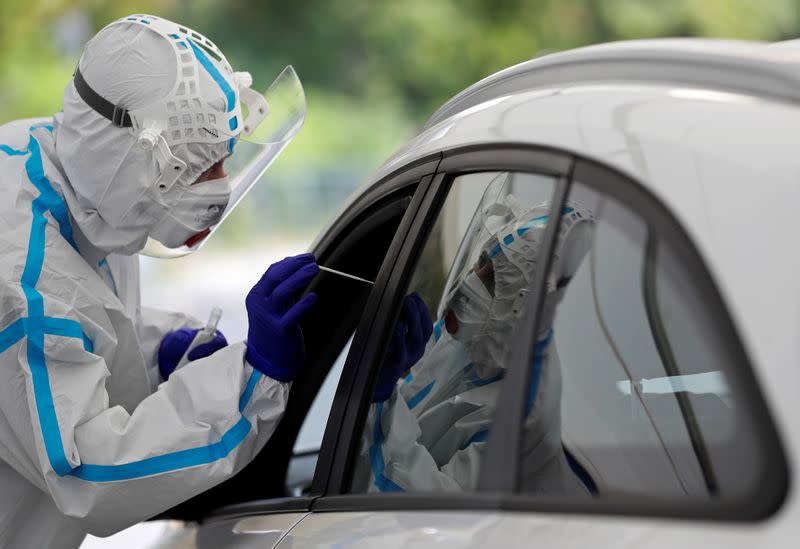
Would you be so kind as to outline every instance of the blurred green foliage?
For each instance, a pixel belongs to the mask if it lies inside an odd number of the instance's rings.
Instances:
[[[296,207],[304,211],[303,221],[313,233],[350,191],[409,137],[440,104],[468,85],[500,69],[545,53],[611,40],[668,36],[703,36],[777,41],[798,36],[800,29],[800,2],[793,0],[311,0],[288,2],[284,0],[117,0],[113,2],[62,0],[0,0],[0,124],[16,118],[50,115],[60,108],[62,92],[78,59],[83,42],[108,22],[131,13],[150,13],[173,19],[204,33],[220,46],[236,70],[250,70],[258,86],[265,87],[284,66],[292,63],[306,86],[309,112],[305,128],[269,174],[275,181],[251,206],[266,212],[267,226],[274,231],[299,229],[290,212]],[[240,218],[228,236],[246,232],[249,223]]]

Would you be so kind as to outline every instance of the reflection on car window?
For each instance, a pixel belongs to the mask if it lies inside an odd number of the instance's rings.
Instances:
[[[519,173],[474,173],[456,178],[422,252],[379,373],[363,435],[363,442],[351,489],[356,492],[474,490],[498,398],[503,385],[507,355],[515,337],[521,315],[533,297],[533,279],[540,260],[540,248],[549,219],[551,199],[556,184],[552,177]],[[560,443],[558,396],[540,401],[538,410],[547,409],[535,426],[538,445],[531,453],[540,464],[541,492],[586,492],[571,472]],[[591,223],[590,215],[578,206],[569,206],[559,221],[565,231]],[[545,350],[550,337],[548,328],[540,334],[541,350]],[[559,382],[545,374],[540,381],[543,387]]]
[[[654,232],[647,221],[623,205],[578,183],[573,186],[568,203],[581,205],[594,218],[579,244],[560,234],[549,278],[556,285],[548,297],[541,325],[550,328],[544,363],[533,367],[529,401],[533,403],[526,425],[536,420],[538,406],[547,407],[548,399],[560,400],[560,442],[572,472],[596,496],[636,494],[664,498],[714,498],[751,490],[758,469],[747,421],[730,386],[730,369],[714,346],[716,326],[708,311],[708,297],[701,294],[671,244]],[[542,442],[534,435],[525,440],[521,457],[522,489],[527,492],[540,491],[542,469],[538,456],[531,452]],[[559,385],[544,382],[547,376],[559,377]]]

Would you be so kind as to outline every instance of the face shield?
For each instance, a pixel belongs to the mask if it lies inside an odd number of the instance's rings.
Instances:
[[[500,174],[488,186],[468,227],[466,236],[453,264],[437,316],[444,320],[445,329],[455,338],[464,341],[472,340],[481,334],[489,321],[517,318],[522,312],[532,285],[537,266],[537,260],[549,218],[550,202],[543,202],[521,212],[518,202],[511,193],[509,174]],[[574,208],[565,208],[565,214],[572,212]]]
[[[439,306],[436,316],[443,318],[448,307],[452,303],[456,290],[463,286],[468,275],[479,272],[486,292],[490,297],[494,295],[493,269],[486,246],[499,229],[513,220],[517,211],[516,199],[510,194],[511,182],[509,174],[505,172],[497,175],[487,187],[468,226],[463,240],[457,252],[445,286],[444,297]]]
[[[487,187],[469,224],[450,271],[437,313],[438,318],[443,319],[445,328],[454,338],[464,341],[475,337],[489,318],[495,293],[494,267],[490,252],[494,240],[493,235],[503,226],[513,220],[517,211],[515,198],[510,194],[511,182],[509,174],[504,172],[497,175]]]
[[[305,119],[306,103],[303,87],[293,68],[289,66],[285,68],[263,94],[258,94],[247,87],[248,92],[241,95],[243,123],[240,132],[223,134],[228,147],[228,153],[224,160],[223,167],[229,187],[229,197],[221,212],[214,222],[179,245],[170,248],[154,238],[149,238],[141,254],[164,258],[180,257],[198,251],[219,227],[301,129]],[[207,182],[200,182],[190,186],[200,188]]]

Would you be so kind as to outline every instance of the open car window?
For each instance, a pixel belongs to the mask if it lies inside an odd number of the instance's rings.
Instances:
[[[234,477],[157,517],[197,521],[210,513],[218,513],[227,506],[252,502],[283,501],[287,509],[301,508],[309,503],[300,497],[309,495],[322,438],[343,362],[347,355],[350,341],[372,290],[371,285],[322,271],[308,288],[319,296],[314,309],[302,322],[307,358],[305,367],[294,380],[284,415],[275,432],[256,458]],[[369,280],[375,280],[416,189],[416,180],[392,187],[385,194],[377,193],[351,205],[324,234],[313,251],[319,264]],[[298,498],[297,506],[284,498]]]
[[[293,449],[294,455],[318,452],[321,446],[325,428],[336,390],[352,340],[351,336],[334,362],[324,381],[312,403],[300,429]]]
[[[309,495],[319,453],[321,447],[325,429],[334,400],[336,391],[352,341],[352,336],[347,342],[332,366],[312,403],[304,420],[295,441],[292,458],[289,464],[286,480],[287,492],[293,496]]]

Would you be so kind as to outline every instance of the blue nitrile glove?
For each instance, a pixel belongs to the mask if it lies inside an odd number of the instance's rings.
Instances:
[[[201,330],[188,328],[181,328],[166,335],[161,341],[158,352],[158,364],[162,379],[166,380],[175,369],[196,335]],[[190,361],[209,356],[218,350],[228,345],[226,338],[220,331],[216,331],[214,339],[198,346],[189,353],[187,357]]]
[[[249,322],[246,359],[252,366],[266,375],[279,381],[291,381],[305,363],[305,352],[303,336],[299,322],[311,309],[316,301],[316,294],[310,292],[297,301],[299,297],[319,271],[313,254],[308,253],[286,258],[270,266],[246,297],[246,306]]]
[[[399,379],[423,356],[426,344],[432,333],[432,321],[427,307],[420,296],[415,292],[406,296],[400,316],[395,326],[386,356],[373,393],[373,402],[383,402],[390,397]]]

